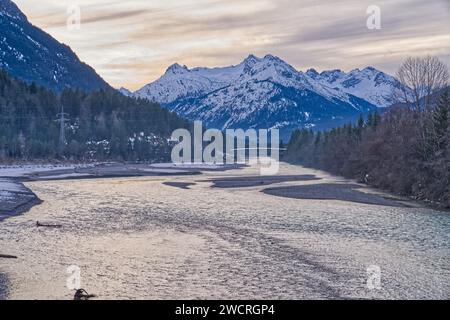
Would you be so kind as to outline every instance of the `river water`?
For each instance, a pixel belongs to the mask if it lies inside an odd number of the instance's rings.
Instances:
[[[19,256],[16,260],[0,259],[0,275],[8,285],[7,299],[72,299],[74,292],[67,287],[69,266],[77,266],[81,272],[81,287],[103,299],[358,299],[362,298],[389,299],[450,299],[450,214],[414,205],[368,204],[354,201],[293,199],[262,193],[266,185],[240,187],[216,188],[209,179],[227,176],[249,176],[257,173],[253,167],[241,170],[205,173],[201,176],[185,176],[30,182],[25,184],[45,202],[23,215],[0,222],[0,253]],[[309,169],[284,164],[281,169],[285,175],[316,175],[316,180],[278,182],[269,188],[318,184],[347,184],[351,182]],[[35,222],[62,224],[60,229],[37,228]]]

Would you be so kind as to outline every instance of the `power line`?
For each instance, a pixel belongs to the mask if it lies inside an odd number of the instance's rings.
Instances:
[[[33,117],[35,116],[24,116],[20,117],[12,116],[0,116],[0,119],[8,120],[18,120],[16,119],[24,120],[28,120],[26,119],[33,120],[38,120],[38,119],[51,121],[53,117],[49,116],[50,117],[39,116]],[[121,122],[123,121],[132,122],[150,122],[148,121],[158,122],[157,120],[151,119],[145,119],[141,118],[137,119],[126,119],[118,118],[117,120]],[[91,118],[82,118],[76,117],[75,119],[74,117],[74,121],[80,120],[81,121],[94,121],[92,122],[100,121],[99,119]],[[104,119],[107,120],[112,120],[110,119]],[[58,112],[58,116],[59,118],[59,114]]]

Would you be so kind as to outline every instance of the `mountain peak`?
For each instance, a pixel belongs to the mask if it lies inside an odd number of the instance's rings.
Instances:
[[[261,59],[256,56],[252,54],[250,54],[243,62],[248,65],[250,64],[254,64],[261,61]]]
[[[25,16],[15,3],[9,0],[0,0],[0,15],[6,15],[10,17],[11,18],[21,20],[27,20],[26,16]]]
[[[263,59],[264,61],[268,61],[279,62],[287,64],[285,61],[277,56],[275,56],[271,54],[267,54]]]
[[[183,66],[177,63],[170,65],[166,72],[166,74],[182,74],[188,72],[189,70],[186,65],[183,65]]]
[[[334,70],[330,70],[324,71],[320,74],[322,75],[337,74],[341,74],[344,72],[340,69],[332,69]]]
[[[280,58],[271,54],[268,54],[266,55],[262,58],[260,58],[252,54],[251,54],[242,62],[248,66],[252,66],[258,63],[262,62],[269,63],[271,62],[276,63],[276,62],[285,64],[287,63]]]
[[[311,68],[307,70],[306,73],[309,76],[313,78],[317,77],[318,75],[319,77],[319,73],[315,70],[317,69]]]
[[[322,77],[327,79],[330,83],[334,82],[341,77],[345,75],[345,74],[342,70],[338,69],[332,69],[334,70],[324,71],[319,75]]]
[[[373,74],[377,74],[381,72],[375,68],[371,66],[369,66],[365,68],[361,71],[364,73]]]

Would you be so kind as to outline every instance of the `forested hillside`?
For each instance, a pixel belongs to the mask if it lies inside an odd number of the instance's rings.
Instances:
[[[372,113],[366,120],[361,117],[357,125],[348,125],[322,133],[316,133],[306,130],[298,130],[291,136],[286,159],[355,179],[374,186],[420,199],[438,202],[443,206],[450,207],[450,141],[449,110],[450,106],[449,91],[450,72],[448,66],[436,57],[425,56],[423,57],[408,57],[400,66],[396,76],[405,92],[396,98],[398,103],[381,116]]]
[[[167,160],[170,155],[169,137],[174,129],[188,126],[187,122],[156,104],[143,100],[126,97],[113,90],[107,90],[89,93],[67,90],[58,95],[34,84],[28,85],[21,81],[13,79],[4,72],[0,70],[0,161],[4,162],[14,160],[33,160],[40,159],[47,160],[55,158],[82,161],[105,160],[153,161]],[[60,143],[61,130],[60,123],[62,106],[67,114],[64,126],[64,144]]]
[[[294,132],[288,147],[287,160],[324,170],[343,176],[356,179],[365,183],[404,195],[413,196],[419,199],[437,201],[450,208],[450,139],[449,116],[450,101],[448,93],[443,93],[438,106],[422,111],[405,108],[395,108],[382,115],[372,114],[366,120],[361,118],[357,125],[348,125],[325,132],[314,133],[308,130],[298,130]]]

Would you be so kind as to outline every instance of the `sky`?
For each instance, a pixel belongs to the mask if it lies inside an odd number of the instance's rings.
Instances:
[[[237,0],[13,0],[28,17],[30,21],[73,49],[82,60],[93,67],[110,85],[136,90],[160,77],[171,64],[178,63],[191,67],[210,67],[236,65],[251,53],[261,57],[269,53],[278,56],[299,70],[314,68],[319,71],[333,69],[349,70],[373,66],[393,75],[402,61],[406,56],[431,54],[437,56],[450,66],[450,0]],[[372,19],[374,11],[367,12],[368,7],[375,5],[380,9],[380,28],[368,28],[367,19],[372,27],[377,20]],[[80,28],[74,27],[72,22],[76,20],[77,7],[80,13]]]

